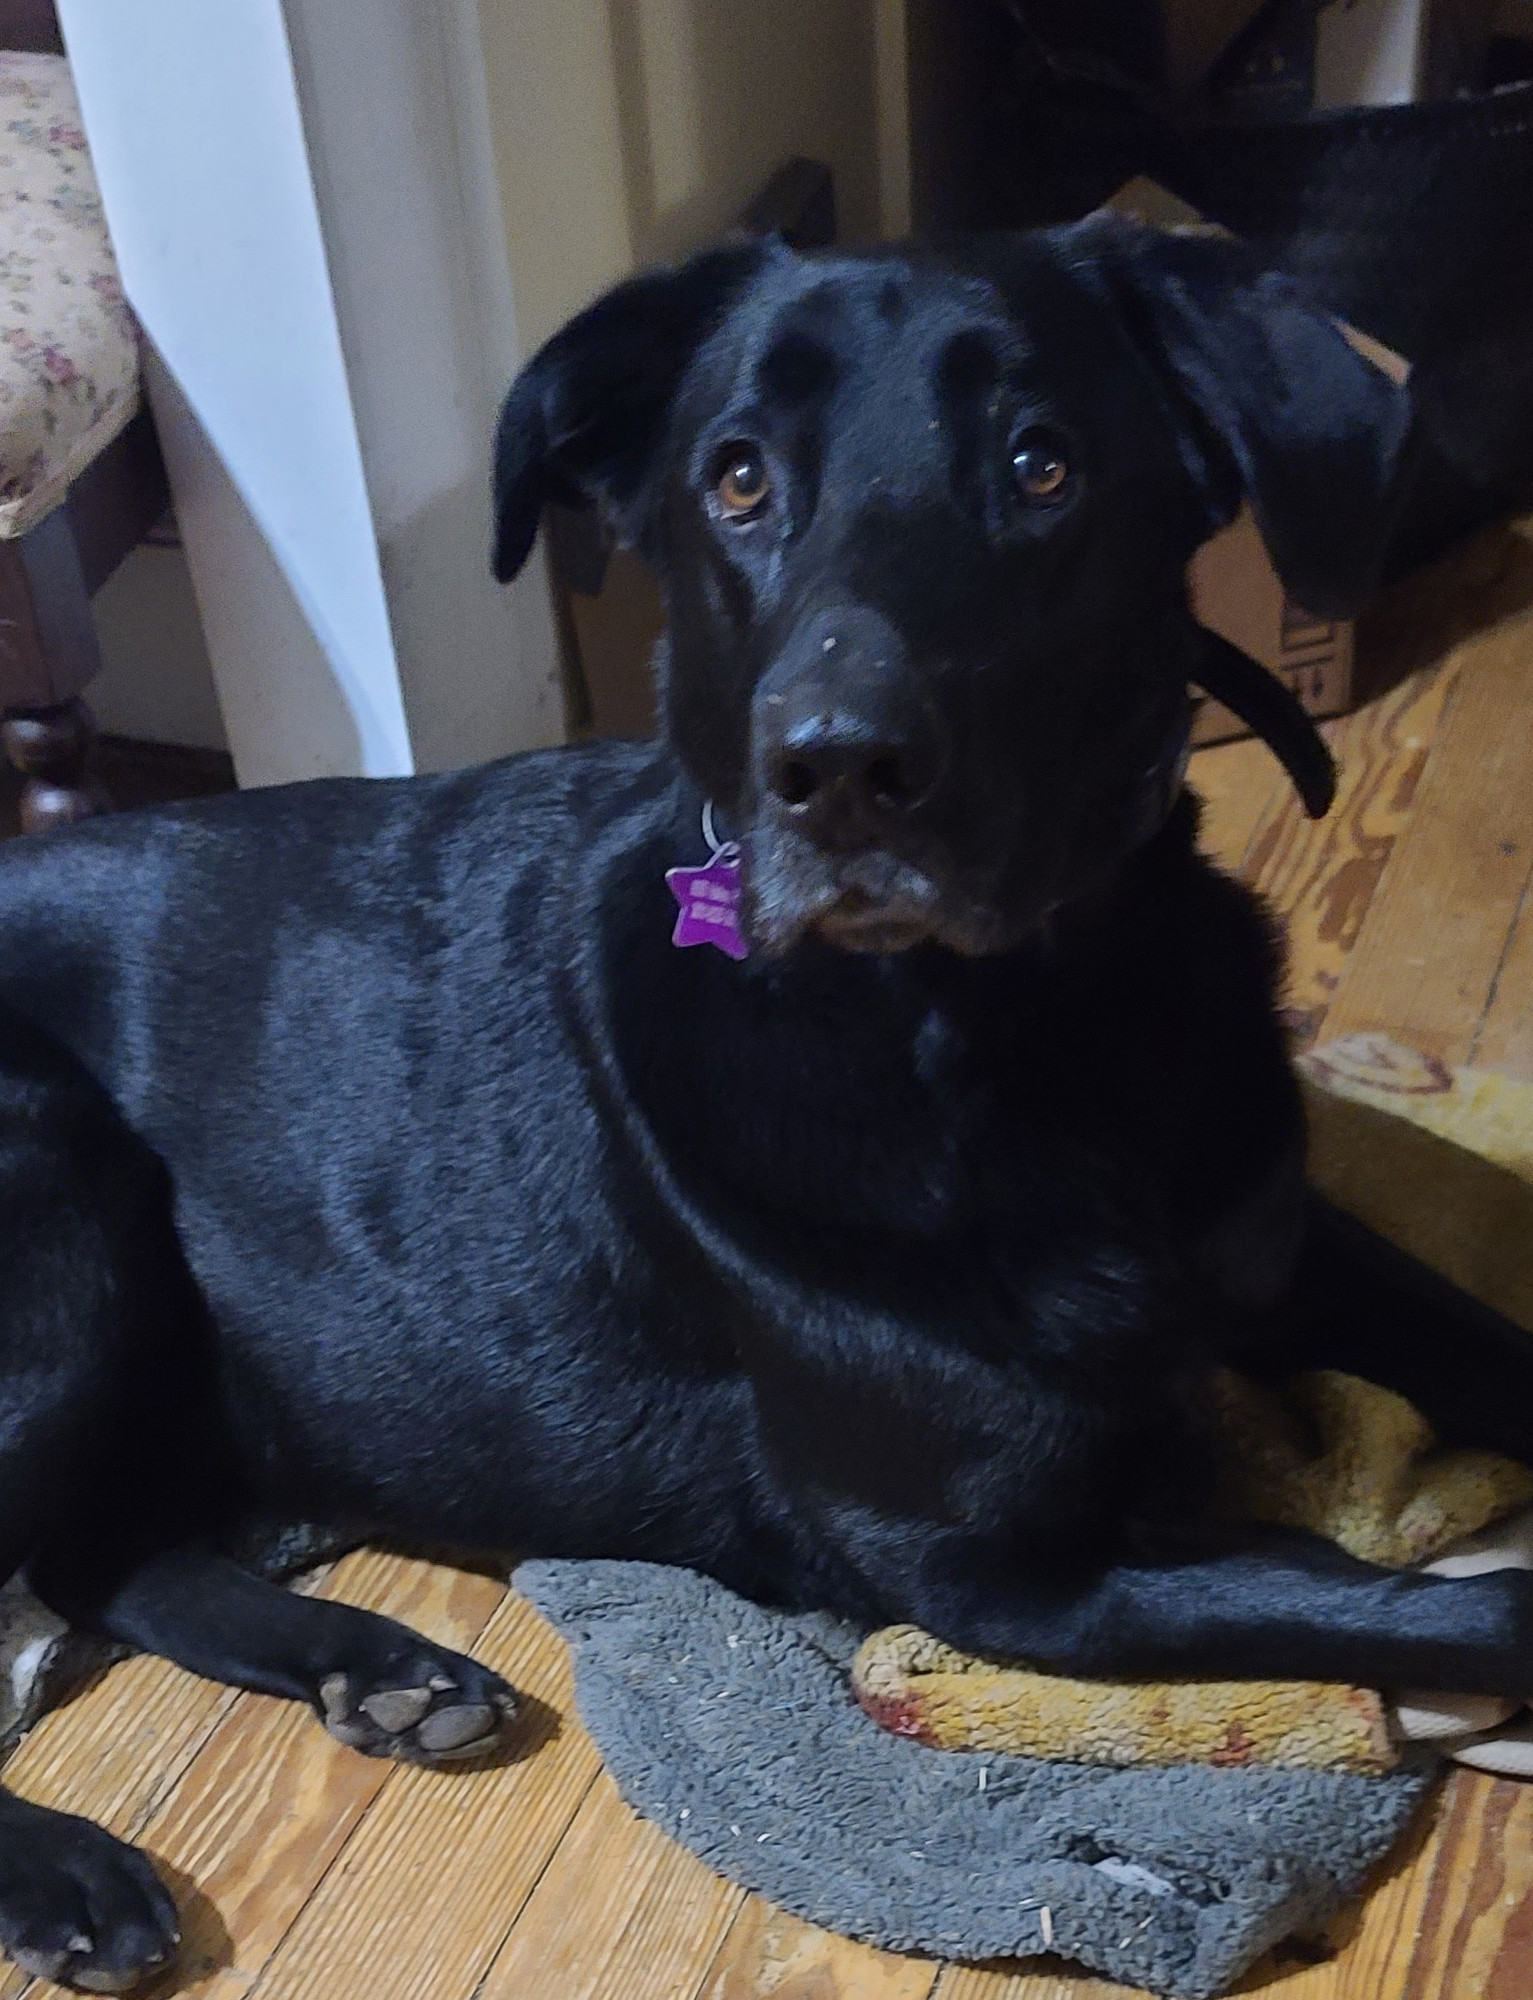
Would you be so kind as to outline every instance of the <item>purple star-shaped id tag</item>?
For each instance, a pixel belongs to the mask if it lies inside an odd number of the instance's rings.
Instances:
[[[746,958],[749,949],[739,927],[740,871],[739,857],[720,850],[702,867],[678,867],[667,870],[665,880],[680,909],[671,939],[674,946],[712,945],[736,961]]]
[[[702,807],[702,833],[711,855],[704,866],[671,868],[664,878],[680,910],[670,941],[677,948],[711,944],[735,961],[744,960],[749,950],[739,924],[740,884],[740,849],[738,843],[720,840],[715,829],[712,801]]]

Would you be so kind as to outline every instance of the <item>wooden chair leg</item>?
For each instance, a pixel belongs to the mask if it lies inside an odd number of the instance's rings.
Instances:
[[[85,818],[111,805],[94,769],[95,721],[79,696],[102,666],[90,598],[149,528],[169,500],[164,470],[149,415],[142,410],[73,483],[66,500],[20,536],[0,538],[0,749],[24,780],[20,813],[23,829],[32,833]]]
[[[94,770],[95,723],[88,707],[79,697],[47,707],[7,710],[0,722],[0,742],[11,765],[24,779],[19,816],[24,832],[38,832],[83,819],[109,808],[110,801]]]

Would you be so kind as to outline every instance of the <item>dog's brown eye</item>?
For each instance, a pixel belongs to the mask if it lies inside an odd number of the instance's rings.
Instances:
[[[1024,434],[1014,442],[1012,449],[1013,473],[1019,489],[1025,497],[1034,500],[1056,499],[1063,493],[1070,476],[1069,464],[1052,440],[1043,433]]]
[[[738,444],[728,448],[722,459],[714,488],[714,497],[719,514],[727,520],[741,521],[751,517],[763,506],[771,491],[771,480],[762,454],[751,444]]]

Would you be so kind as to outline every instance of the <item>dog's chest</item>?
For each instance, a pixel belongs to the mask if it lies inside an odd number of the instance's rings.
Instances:
[[[1110,1018],[1127,996],[1088,1015],[1029,996],[1029,1005],[977,981],[955,1001],[902,969],[832,966],[820,983],[773,981],[693,1029],[684,1007],[664,1007],[632,1066],[643,1111],[688,1191],[763,1255],[793,1264],[805,1255],[827,1269],[870,1261],[907,1287],[921,1267],[945,1290],[1003,1283],[1029,1245],[1147,1228],[1158,1211],[1165,1164],[1154,1124],[1143,1118],[1122,1073],[1131,1039]]]

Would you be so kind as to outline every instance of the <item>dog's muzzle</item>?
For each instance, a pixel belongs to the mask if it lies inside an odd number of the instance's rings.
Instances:
[[[753,721],[759,793],[770,800],[797,836],[828,855],[854,856],[893,843],[931,798],[947,768],[949,752],[941,717],[914,683],[901,637],[879,613],[862,604],[832,607],[802,622],[756,692]]]

